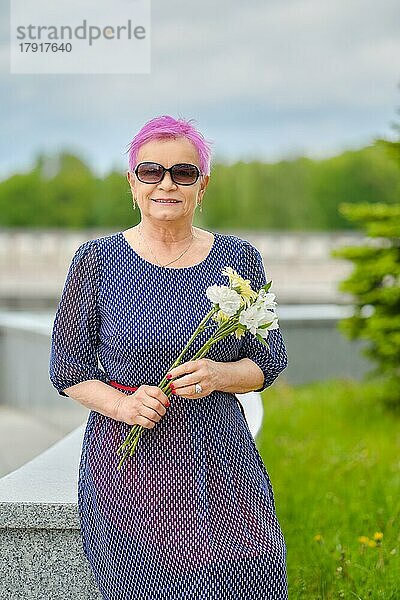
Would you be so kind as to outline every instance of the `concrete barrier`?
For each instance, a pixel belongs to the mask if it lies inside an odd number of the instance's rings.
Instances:
[[[10,600],[45,600],[52,599],[100,600],[102,596],[98,592],[81,545],[77,507],[77,473],[84,426],[81,426],[42,454],[14,472],[0,479],[0,598]]]
[[[277,291],[279,303],[290,304],[329,303],[347,304],[351,300],[351,295],[338,291],[338,283],[350,273],[353,267],[350,261],[331,257],[330,252],[333,248],[363,243],[364,237],[360,232],[346,230],[329,232],[251,231],[227,231],[250,241],[259,249],[263,257],[268,278],[273,280],[273,290]],[[78,246],[86,240],[117,233],[117,230],[98,230],[90,229],[73,231],[52,229],[0,228],[0,306],[11,308],[52,308],[59,298],[71,259]]]

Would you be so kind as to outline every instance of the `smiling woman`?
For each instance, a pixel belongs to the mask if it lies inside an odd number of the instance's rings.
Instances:
[[[171,399],[157,386],[210,309],[207,287],[228,284],[224,268],[230,266],[258,291],[267,282],[261,255],[252,244],[236,236],[203,230],[192,225],[195,208],[201,206],[210,178],[210,145],[189,122],[163,115],[147,123],[130,143],[127,180],[142,217],[139,224],[130,229],[84,242],[78,249],[71,264],[54,323],[49,377],[62,396],[67,394],[90,409],[82,450],[79,473],[78,500],[83,546],[99,588],[105,600],[208,598],[215,600],[287,600],[286,543],[276,515],[273,490],[269,476],[256,447],[236,394],[268,388],[287,365],[287,355],[280,328],[268,332],[268,348],[249,332],[241,338],[227,336],[212,347],[206,358],[188,360],[172,370]],[[146,427],[132,457],[118,470],[117,450],[134,424]],[[209,336],[205,329],[190,346],[193,358]]]
[[[130,147],[130,169],[126,175],[132,191],[134,208],[138,204],[141,214],[141,223],[123,233],[133,247],[140,247],[139,253],[145,258],[164,266],[177,263],[181,266],[186,266],[188,261],[197,262],[205,257],[213,240],[213,234],[191,226],[196,205],[200,206],[209,180],[209,159],[205,161],[205,152],[198,151],[192,140],[184,136],[164,137],[149,139],[143,133],[137,137],[147,140],[141,145],[135,140]],[[199,135],[191,137],[198,143]],[[183,258],[190,249],[190,257]],[[206,145],[203,139],[201,148]],[[201,160],[203,154],[203,165]]]

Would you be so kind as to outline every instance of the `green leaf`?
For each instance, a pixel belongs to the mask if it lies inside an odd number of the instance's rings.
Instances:
[[[257,335],[255,337],[269,349],[269,346],[265,339],[259,334],[255,334]]]
[[[267,293],[270,288],[272,284],[272,280],[270,281],[265,285],[261,288],[259,289],[262,289],[266,291]]]
[[[267,323],[266,323],[258,327],[258,329],[265,329],[269,327],[274,321],[272,321]]]

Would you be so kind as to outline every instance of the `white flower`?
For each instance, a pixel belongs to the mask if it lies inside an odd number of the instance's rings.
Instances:
[[[239,316],[239,322],[247,328],[252,334],[256,334],[257,329],[261,323],[259,318],[263,316],[262,315],[259,307],[254,304],[249,307],[241,312]]]
[[[265,309],[270,309],[274,310],[274,307],[278,305],[277,304],[275,300],[275,294],[270,292],[266,292],[264,289],[260,289],[256,300],[254,304],[257,306],[263,307]]]
[[[234,290],[226,286],[220,286],[216,284],[208,287],[206,291],[207,298],[214,304],[219,305],[219,307],[225,314],[229,316],[233,316],[237,312],[241,305],[241,298],[239,294]]]
[[[264,338],[266,338],[269,330],[279,328],[277,314],[269,310],[265,309],[263,305],[258,305],[255,303],[248,308],[242,311],[239,316],[239,322],[247,328],[253,335],[259,334]],[[267,327],[261,327],[270,322],[273,322]]]
[[[264,323],[263,321],[262,325],[272,322],[268,327],[264,328],[260,328],[260,325],[257,330],[257,334],[266,339],[270,330],[278,329],[279,327],[278,319],[277,315],[273,312],[269,310],[267,310],[265,314]]]

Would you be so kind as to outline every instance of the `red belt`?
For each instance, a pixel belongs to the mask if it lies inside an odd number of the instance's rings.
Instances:
[[[112,380],[113,381],[109,381],[109,384],[117,388],[129,391],[135,391],[139,388],[138,387],[126,386],[117,382]]]
[[[115,381],[109,381],[109,384],[117,388],[129,391],[135,391],[139,388],[138,387],[126,386]],[[244,409],[241,403],[237,397],[236,395],[236,400],[237,400],[241,411],[243,416],[247,423],[247,420]]]

